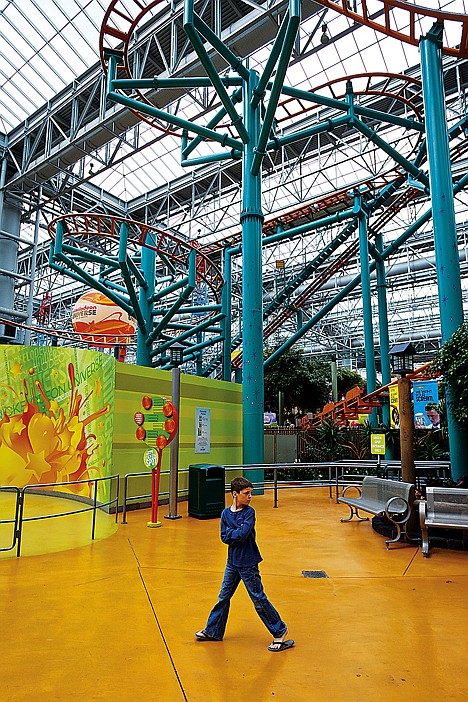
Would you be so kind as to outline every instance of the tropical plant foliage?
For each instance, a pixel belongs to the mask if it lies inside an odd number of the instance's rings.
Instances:
[[[448,390],[446,398],[454,419],[464,428],[468,429],[468,323],[464,322],[442,346],[431,367],[431,372],[443,375]]]

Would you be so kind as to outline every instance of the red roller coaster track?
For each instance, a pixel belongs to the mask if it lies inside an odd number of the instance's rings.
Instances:
[[[341,14],[358,23],[369,27],[378,32],[397,39],[402,42],[417,46],[423,35],[428,32],[434,22],[444,23],[446,30],[450,24],[456,37],[454,46],[448,46],[445,42],[445,36],[442,51],[446,54],[462,58],[468,58],[468,15],[448,12],[436,9],[423,7],[406,0],[373,0],[369,3],[365,0],[317,0],[320,4]],[[377,5],[383,12],[379,14],[375,12]]]

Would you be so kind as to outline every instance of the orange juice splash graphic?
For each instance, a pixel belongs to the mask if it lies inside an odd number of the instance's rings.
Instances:
[[[82,420],[78,415],[92,393],[83,399],[75,387],[75,368],[71,362],[67,367],[71,388],[70,404],[67,418],[63,409],[54,401],[49,400],[39,380],[35,380],[34,384],[45,404],[47,412],[41,412],[34,398],[34,393],[30,392],[25,379],[23,379],[25,405],[22,413],[8,416],[5,411],[0,423],[0,484],[21,486],[45,483],[67,482],[78,480],[90,481],[94,478],[102,477],[102,470],[96,465],[92,465],[92,458],[98,447],[95,434],[86,434],[85,427],[111,410],[109,404]],[[93,484],[88,482],[61,487],[61,491],[89,497],[93,497]],[[16,395],[14,388],[8,388]]]

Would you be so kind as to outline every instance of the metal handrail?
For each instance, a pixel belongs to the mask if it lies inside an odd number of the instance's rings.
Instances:
[[[274,508],[278,508],[278,478],[277,474],[278,470],[286,470],[295,471],[310,468],[320,470],[328,469],[328,479],[323,478],[316,480],[307,481],[308,485],[301,485],[304,487],[318,487],[329,486],[329,497],[332,498],[332,489],[334,482],[331,476],[331,472],[335,465],[332,461],[328,463],[291,463],[261,464],[236,464],[224,465],[225,470],[241,470],[244,472],[251,470],[273,470],[273,487],[271,488],[262,481],[259,483],[253,483],[255,488],[261,487],[266,490],[273,489],[274,493]],[[281,487],[285,488],[286,484]],[[306,481],[299,481],[302,483]]]
[[[15,509],[15,514],[14,519],[4,520],[0,520],[0,524],[14,524],[13,533],[12,544],[7,547],[1,547],[0,552],[4,551],[8,551],[14,549],[18,536],[18,524],[20,499],[20,488],[13,486],[0,486],[0,492],[16,492]]]
[[[142,472],[136,472],[125,474],[123,477],[123,489],[122,512],[122,524],[127,524],[126,516],[127,512],[127,501],[134,500],[149,499],[152,497],[152,493],[147,493],[140,495],[136,495],[128,496],[128,483],[130,478],[138,477],[151,476],[152,471],[144,471]],[[169,491],[159,492],[159,497],[164,496],[169,496]],[[188,473],[188,469],[179,469],[178,474]],[[165,470],[161,471],[161,475],[169,475],[171,471]],[[178,494],[188,492],[188,489],[178,490]]]
[[[375,459],[355,460],[332,461],[320,463],[287,463],[265,464],[227,464],[221,465],[227,471],[240,471],[245,472],[257,470],[268,470],[273,471],[273,485],[263,482],[254,483],[254,488],[260,488],[274,491],[274,507],[278,508],[278,491],[292,486],[290,482],[278,481],[278,470],[293,472],[307,468],[311,468],[323,472],[328,470],[328,476],[314,480],[298,480],[293,486],[302,488],[311,487],[329,487],[329,498],[333,499],[333,487],[335,487],[336,501],[338,497],[339,480],[348,474],[341,472],[349,468],[353,470],[360,466],[381,468],[392,467],[401,467],[401,461],[379,461]],[[128,473],[124,477],[122,513],[122,524],[126,524],[127,506],[128,501],[147,499],[151,499],[151,493],[128,496],[128,482],[130,478],[138,478],[151,475],[152,471]],[[415,461],[416,469],[430,468],[446,470],[450,469],[450,462],[444,461]],[[187,488],[178,491],[178,495],[189,492]],[[180,469],[179,474],[188,472],[188,469]],[[229,491],[229,483],[225,483],[225,491]],[[159,496],[168,496],[169,492],[162,492]],[[169,471],[161,471],[161,474],[169,475]]]
[[[93,541],[95,537],[96,515],[96,510],[105,507],[109,507],[115,503],[116,524],[118,520],[119,490],[119,475],[115,475],[89,479],[56,483],[48,483],[33,485],[28,485],[22,488],[13,487],[1,487],[0,490],[17,492],[15,516],[15,520],[6,520],[0,523],[15,523],[14,541],[11,547],[0,549],[1,550],[10,550],[17,546],[17,558],[21,555],[22,536],[23,524],[26,522],[37,521],[56,517],[67,516],[88,511],[92,511],[92,522],[91,537]],[[60,497],[66,497],[70,499],[78,499],[84,502],[91,502],[91,506],[76,510],[32,517],[24,517],[24,508],[25,498],[27,493],[42,494],[47,494],[45,489],[50,488],[54,496],[57,491],[52,489],[70,485],[85,484],[93,483],[93,497],[89,498],[68,494],[61,494]],[[116,497],[106,502],[98,502],[97,495],[98,483],[104,481],[111,481],[111,487],[113,480],[116,480]]]

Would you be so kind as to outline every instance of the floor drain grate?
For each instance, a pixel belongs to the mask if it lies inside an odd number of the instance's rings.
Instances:
[[[326,572],[322,570],[303,570],[302,572],[304,577],[307,578],[328,578],[328,576]]]

